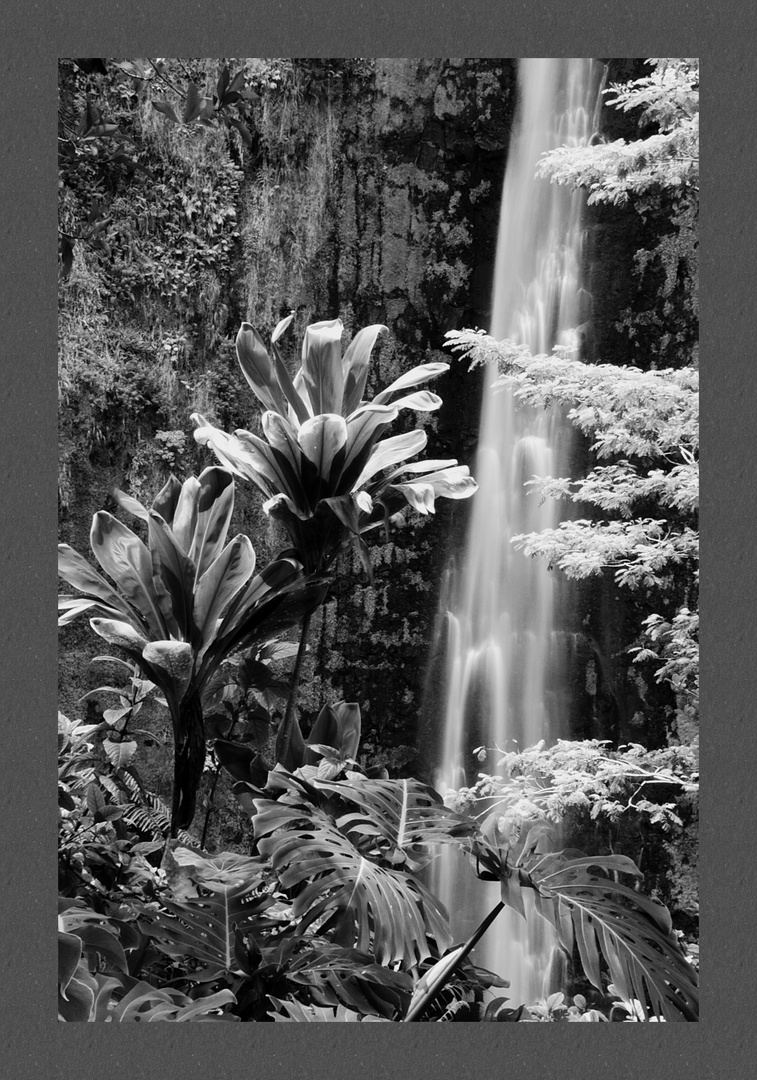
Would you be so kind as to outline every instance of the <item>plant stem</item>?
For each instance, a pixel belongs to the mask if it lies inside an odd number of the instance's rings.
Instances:
[[[217,784],[221,766],[215,754],[216,767],[214,777],[210,792],[208,798],[208,803],[201,839],[200,846],[204,849],[211,814],[214,808],[214,801]],[[229,730],[226,735],[226,738],[231,739],[238,717],[234,717],[233,721]]]
[[[204,850],[205,846],[210,817],[213,809],[213,803],[219,775],[220,771],[220,765],[217,760],[216,765],[213,782],[211,788],[208,798],[208,803],[200,843],[200,847]]]
[[[292,732],[295,720],[295,708],[302,668],[307,647],[307,639],[312,616],[312,612],[304,616],[301,626],[300,641],[293,671],[290,691],[283,719],[277,736],[275,754],[277,763],[284,763],[288,756],[290,748]]]
[[[195,813],[196,795],[204,767],[206,749],[202,706],[199,693],[195,691],[182,701],[174,728],[174,785],[172,806],[170,838],[176,838],[180,829],[187,829],[191,824]]]
[[[456,961],[452,964],[438,983],[432,985],[424,996],[409,1011],[401,1022],[417,1022],[447,984],[452,976],[472,950],[495,919],[506,906],[501,900],[489,913],[466,943]]]

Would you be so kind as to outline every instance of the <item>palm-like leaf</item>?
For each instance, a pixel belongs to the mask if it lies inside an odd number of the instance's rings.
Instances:
[[[350,534],[358,537],[383,517],[375,504],[394,493],[424,514],[433,513],[436,496],[459,499],[471,496],[478,487],[465,468],[453,460],[434,463],[421,482],[413,478],[419,467],[407,463],[426,446],[426,434],[420,430],[387,439],[382,438],[403,408],[423,413],[440,408],[441,398],[425,389],[396,399],[399,392],[435,378],[449,369],[446,363],[427,363],[407,372],[369,402],[363,402],[371,352],[377,337],[388,329],[377,324],[358,331],[342,358],[341,350],[342,322],[338,319],[309,325],[304,336],[301,368],[292,380],[280,355],[277,342],[291,321],[291,316],[277,325],[272,338],[273,361],[268,355],[258,331],[244,322],[237,337],[237,354],[242,372],[261,404],[264,440],[240,428],[231,436],[214,427],[201,414],[193,414],[196,441],[211,447],[222,465],[253,483],[268,499],[263,509],[285,525],[301,563],[309,570],[323,569]]]
[[[288,790],[277,800],[255,799],[254,829],[260,853],[271,860],[283,887],[297,890],[292,907],[301,934],[320,919],[336,930],[337,940],[373,955],[380,964],[400,963],[410,968],[432,954],[429,942],[441,953],[451,942],[446,912],[428,890],[407,871],[407,867],[420,865],[431,835],[435,841],[453,841],[472,825],[447,809],[429,789],[415,781],[377,781],[366,779],[329,782],[307,781],[278,769],[271,775]]]
[[[181,484],[172,476],[149,508],[118,491],[116,496],[122,508],[146,521],[149,530],[146,544],[125,525],[104,511],[95,515],[91,535],[92,549],[104,571],[114,579],[115,588],[67,545],[59,545],[59,575],[85,596],[60,598],[61,625],[87,610],[92,628],[110,643],[120,647],[163,692],[172,717],[175,743],[173,830],[189,826],[194,815],[195,793],[206,757],[201,701],[203,689],[222,661],[232,652],[247,648],[296,624],[323,599],[323,582],[303,578],[299,563],[281,558],[255,574],[255,555],[248,538],[240,534],[226,544],[234,499],[231,474],[215,466]]]

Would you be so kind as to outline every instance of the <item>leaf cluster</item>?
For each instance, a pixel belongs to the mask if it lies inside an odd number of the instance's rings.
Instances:
[[[571,811],[587,811],[592,819],[603,818],[612,822],[630,814],[668,831],[682,826],[677,801],[669,796],[694,795],[698,792],[698,752],[692,747],[676,746],[650,751],[636,743],[614,749],[605,740],[574,741],[560,740],[548,747],[542,742],[520,751],[482,750],[481,758],[498,751],[498,774],[481,773],[475,785],[446,794],[445,801],[458,810],[477,810],[480,815],[499,814],[498,829],[517,840],[524,823],[537,816],[558,823]]]

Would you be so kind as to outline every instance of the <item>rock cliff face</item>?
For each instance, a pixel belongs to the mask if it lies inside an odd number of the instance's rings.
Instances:
[[[455,457],[470,465],[476,444],[481,379],[442,351],[445,330],[488,324],[492,272],[505,154],[514,106],[515,61],[494,59],[377,59],[378,60],[282,62],[261,98],[252,148],[244,161],[235,207],[239,236],[235,273],[206,287],[198,313],[177,322],[170,303],[145,315],[130,306],[123,317],[132,321],[112,368],[122,365],[127,335],[132,347],[135,377],[154,369],[162,411],[146,383],[129,407],[118,395],[118,370],[106,373],[114,384],[114,407],[90,424],[91,397],[86,385],[61,426],[65,496],[60,538],[85,552],[93,512],[113,507],[108,491],[115,485],[145,497],[156,492],[172,467],[180,475],[211,462],[193,445],[187,414],[193,409],[210,410],[227,430],[258,425],[256,403],[238,371],[231,344],[240,321],[248,318],[266,338],[277,321],[292,308],[297,314],[285,346],[296,365],[301,337],[307,323],[342,317],[348,337],[368,323],[386,323],[390,332],[375,349],[368,392],[375,393],[403,371],[433,358],[452,361],[451,371],[433,386],[445,401],[440,413],[419,416],[429,435],[428,457]],[[414,769],[416,724],[441,571],[448,554],[461,544],[468,504],[439,500],[437,514],[428,520],[408,511],[406,525],[370,542],[375,580],[371,587],[349,551],[343,557],[326,607],[313,624],[302,702],[305,728],[325,701],[359,701],[364,714],[364,749],[369,758]],[[87,665],[100,649],[83,623],[61,633],[61,708],[75,711],[83,692],[108,680]],[[276,551],[278,539],[261,512],[259,496],[239,485],[236,527],[249,532],[261,562]],[[157,322],[171,328],[180,359],[167,371],[160,345],[145,345]],[[178,443],[147,453],[157,431],[178,437]],[[82,446],[82,419],[101,436],[94,444]]]
[[[411,367],[431,359],[452,359],[441,351],[446,330],[463,325],[487,325],[501,186],[514,101],[514,66],[510,60],[376,60],[353,88],[309,108],[310,142],[286,175],[279,175],[281,205],[309,202],[310,218],[299,222],[300,233],[283,238],[280,264],[272,271],[280,286],[275,298],[263,288],[269,255],[255,245],[255,235],[262,235],[265,192],[256,184],[253,164],[247,208],[248,318],[266,328],[290,309],[296,310],[295,341],[310,320],[341,316],[350,335],[365,324],[386,323],[391,333],[376,347],[368,391],[375,392]],[[369,586],[356,560],[345,554],[330,599],[314,624],[311,652],[303,680],[303,712],[306,723],[325,702],[343,698],[360,702],[364,715],[364,750],[370,759],[418,770],[415,735],[424,673],[435,619],[439,579],[446,556],[461,542],[468,505],[438,500],[436,516],[426,520],[408,512],[408,527],[373,537],[370,547],[376,581]],[[480,382],[455,361],[450,372],[433,386],[445,401],[440,413],[427,418],[430,457],[453,457],[470,464],[476,441]],[[275,148],[268,146],[257,164],[257,176],[275,172]]]
[[[107,493],[116,484],[141,497],[156,492],[172,469],[180,476],[211,463],[190,437],[189,411],[207,409],[226,430],[257,425],[257,407],[238,370],[231,345],[240,321],[248,318],[265,337],[290,309],[297,313],[284,344],[293,365],[307,323],[341,316],[349,337],[365,324],[385,323],[391,333],[376,346],[368,390],[373,394],[407,369],[434,358],[451,361],[451,370],[433,386],[445,401],[439,413],[418,417],[429,433],[428,457],[457,458],[473,466],[482,378],[442,351],[446,330],[489,325],[490,297],[503,175],[515,103],[515,60],[476,58],[282,62],[282,77],[269,82],[257,110],[252,149],[244,160],[225,162],[222,176],[233,196],[239,235],[233,242],[233,266],[224,275],[209,273],[194,313],[178,317],[169,299],[162,308],[131,304],[121,312],[83,308],[87,331],[124,322],[113,356],[98,341],[101,356],[61,423],[62,538],[84,553],[93,512],[113,506]],[[436,516],[423,519],[408,510],[406,527],[371,536],[372,586],[351,551],[343,554],[327,603],[314,619],[301,696],[305,730],[325,702],[359,701],[363,714],[363,752],[367,764],[387,764],[392,773],[428,777],[418,750],[418,726],[444,567],[463,541],[471,503],[438,500]],[[575,736],[663,744],[665,739],[665,693],[642,685],[623,652],[638,618],[613,587],[605,583],[584,589],[576,603],[574,676],[571,690]],[[635,216],[612,210],[595,215],[590,261],[595,323],[591,358],[630,362],[614,326],[620,308],[634,301],[627,274],[639,239]],[[103,651],[83,621],[61,634],[60,708],[78,715],[80,694],[112,679],[88,662]],[[260,510],[260,496],[239,486],[236,528],[250,535],[261,563],[274,554],[280,540]],[[79,287],[96,298],[101,283],[89,265]],[[615,63],[610,78],[639,73]],[[422,723],[431,730],[437,720],[428,707]],[[155,773],[162,768],[153,748]]]
[[[390,332],[375,348],[369,391],[375,392],[403,371],[432,358],[451,361],[451,371],[434,385],[445,401],[440,413],[418,417],[429,429],[429,455],[474,463],[482,378],[442,351],[446,329],[489,325],[490,297],[502,182],[515,103],[515,61],[478,58],[283,62],[257,110],[254,142],[240,172],[231,160],[220,175],[235,199],[239,231],[233,271],[203,287],[195,314],[178,323],[169,302],[142,315],[132,303],[115,354],[100,361],[91,378],[98,384],[98,407],[86,387],[61,425],[63,486],[68,490],[60,537],[85,552],[93,512],[113,507],[108,494],[114,484],[145,496],[157,490],[172,467],[180,475],[210,463],[192,442],[188,413],[209,408],[226,430],[258,424],[256,405],[238,370],[231,345],[240,321],[247,317],[265,336],[289,309],[297,313],[287,346],[293,365],[307,323],[340,315],[350,336],[363,325],[385,322]],[[406,528],[372,536],[373,586],[346,552],[329,599],[313,627],[312,648],[305,675],[303,708],[306,725],[325,701],[358,700],[364,712],[366,753],[423,774],[423,763],[415,758],[418,717],[444,565],[462,545],[470,504],[438,500],[436,516],[424,519],[408,511]],[[576,734],[631,739],[644,696],[619,654],[619,627],[629,614],[611,588],[598,605],[610,616],[597,618],[596,589],[578,603],[576,615]],[[616,266],[631,265],[635,234],[614,216],[597,218],[592,236],[597,358],[613,359],[605,350],[625,279]],[[84,623],[62,634],[61,708],[70,709],[81,693],[104,681],[86,667],[98,648]],[[261,562],[275,552],[278,540],[260,509],[259,496],[238,486],[238,527],[250,534]],[[122,316],[105,312],[111,327]],[[85,281],[94,296],[99,282]],[[156,334],[156,322],[172,329]],[[611,79],[625,74],[614,65]]]

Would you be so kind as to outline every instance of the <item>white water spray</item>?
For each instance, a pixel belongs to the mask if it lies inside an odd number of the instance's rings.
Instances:
[[[442,760],[435,779],[440,792],[475,780],[474,746],[521,748],[569,734],[559,707],[565,676],[556,582],[542,559],[527,559],[510,544],[511,536],[557,526],[555,506],[528,495],[523,483],[534,476],[561,476],[570,440],[566,424],[553,410],[516,409],[510,392],[484,389],[478,457],[473,474],[479,483],[463,563],[449,578],[450,609],[445,620],[447,679]],[[586,296],[581,287],[584,195],[535,178],[536,163],[543,152],[560,145],[586,143],[593,132],[598,89],[598,65],[590,60],[528,59],[518,65],[519,104],[504,181],[492,306],[491,336],[528,346],[532,353],[550,353],[554,345],[578,346],[578,325],[586,319]],[[529,919],[530,930],[519,916],[505,910],[487,932],[476,952],[477,962],[510,980],[511,1003],[530,1002],[543,995],[552,946],[551,930],[543,920]],[[440,857],[435,885],[450,912],[456,940],[464,940],[499,900],[499,888],[472,879],[469,870],[447,854]],[[491,754],[486,767],[495,772]]]

